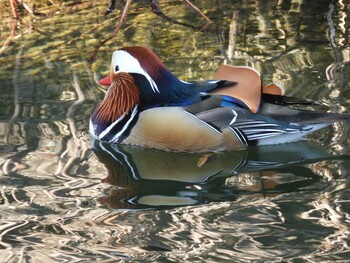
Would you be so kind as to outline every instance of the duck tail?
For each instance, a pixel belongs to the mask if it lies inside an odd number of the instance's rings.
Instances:
[[[292,123],[296,123],[300,125],[310,125],[321,124],[328,125],[340,121],[350,121],[350,113],[332,113],[324,111],[317,109],[321,104],[312,101],[290,97],[283,96],[265,96],[267,94],[263,94],[265,99],[267,97],[267,99],[262,105],[259,112],[262,115],[268,116],[275,119],[279,121],[287,121]],[[306,106],[304,105],[310,106],[314,110],[309,110],[299,109],[298,106]]]

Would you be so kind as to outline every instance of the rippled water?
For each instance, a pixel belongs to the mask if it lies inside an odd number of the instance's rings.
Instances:
[[[97,84],[97,80],[108,72],[110,54],[117,47],[124,45],[146,45],[156,51],[175,74],[185,80],[210,78],[219,64],[250,65],[261,72],[264,83],[275,82],[284,86],[288,95],[313,99],[322,104],[321,108],[334,112],[350,112],[350,90],[349,3],[345,1],[255,1],[245,2],[219,1],[192,1],[215,22],[202,32],[186,27],[172,24],[153,14],[146,2],[136,1],[131,7],[127,21],[115,39],[103,45],[91,65],[87,61],[100,41],[111,33],[121,14],[125,2],[117,2],[117,10],[108,16],[104,15],[108,2],[85,1],[37,1],[38,16],[31,16],[19,5],[20,20],[12,22],[8,1],[0,1],[0,68],[0,261],[5,262],[78,262],[82,261],[193,262],[345,262],[350,258],[349,123],[338,123],[311,136],[309,141],[270,147],[251,148],[245,151],[206,155],[201,154],[167,153],[155,150],[107,145],[90,141],[87,132],[89,114],[104,94]],[[160,1],[162,10],[171,17],[199,28],[206,22],[182,1]]]

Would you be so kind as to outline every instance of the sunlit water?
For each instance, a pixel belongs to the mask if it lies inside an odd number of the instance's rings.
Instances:
[[[169,23],[153,14],[146,1],[135,2],[131,7],[127,21],[116,38],[102,47],[91,66],[86,62],[92,55],[95,45],[111,33],[121,13],[124,3],[117,3],[117,10],[108,16],[104,15],[108,2],[90,1],[38,2],[37,11],[43,15],[32,17],[20,6],[21,19],[12,25],[8,1],[1,1],[0,69],[0,262],[87,262],[94,261],[110,262],[127,260],[141,262],[305,262],[347,261],[350,257],[349,238],[350,231],[349,152],[349,123],[337,123],[311,136],[310,141],[270,147],[253,148],[243,151],[211,155],[170,153],[133,147],[121,147],[90,142],[87,132],[89,114],[104,94],[98,87],[97,80],[108,72],[110,54],[117,47],[124,45],[146,45],[156,51],[174,73],[183,79],[210,79],[217,66],[223,63],[252,66],[261,72],[263,83],[274,82],[284,86],[288,95],[313,99],[321,104],[320,108],[333,112],[350,112],[350,92],[349,3],[328,1],[271,1],[240,3],[229,1],[192,1],[215,22],[202,32]],[[206,22],[182,2],[160,1],[164,14],[200,28]]]

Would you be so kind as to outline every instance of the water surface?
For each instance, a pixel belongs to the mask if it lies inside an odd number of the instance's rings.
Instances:
[[[350,224],[349,159],[349,123],[337,123],[311,136],[309,141],[271,147],[252,148],[242,151],[209,155],[169,153],[134,147],[122,147],[90,142],[87,132],[89,114],[105,93],[97,85],[98,79],[108,73],[111,52],[122,45],[146,45],[159,54],[171,71],[184,80],[209,79],[221,63],[250,66],[260,71],[264,83],[274,82],[283,86],[287,95],[312,99],[322,104],[319,108],[332,112],[350,112],[350,88],[349,3],[342,1],[193,1],[213,22],[203,31],[170,23],[152,13],[146,1],[135,1],[131,7],[127,20],[115,38],[101,47],[94,61],[88,63],[97,44],[112,32],[124,6],[121,0],[114,12],[105,17],[107,2],[85,1],[36,1],[37,16],[32,16],[22,7],[17,8],[21,19],[12,21],[8,0],[0,2],[0,104],[0,257],[2,262],[124,261],[191,262],[322,262],[333,261],[346,262],[350,256],[349,241]],[[169,16],[197,28],[205,25],[205,20],[181,1],[160,1],[162,11]]]

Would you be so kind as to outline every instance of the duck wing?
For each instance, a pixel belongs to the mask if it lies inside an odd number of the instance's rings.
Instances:
[[[220,96],[212,96],[214,97],[200,103],[201,107],[197,106],[193,108],[190,107],[186,109],[191,112],[198,118],[204,122],[214,127],[218,130],[222,132],[228,129],[245,145],[263,145],[285,143],[299,140],[308,134],[325,127],[335,122],[339,121],[350,120],[350,114],[325,113],[327,112],[297,110],[284,106],[268,103],[264,103],[259,114],[252,113],[249,109],[238,107],[220,107]],[[205,108],[206,103],[213,108]],[[202,108],[202,111],[197,110]],[[214,108],[216,101],[216,107]]]
[[[195,114],[198,118],[221,131],[229,130],[240,140],[243,145],[257,145],[276,144],[289,142],[297,140],[314,130],[314,127],[307,125],[299,125],[299,124],[286,121],[278,121],[270,117],[252,113],[248,110],[242,108],[225,107],[213,109]]]
[[[211,91],[210,94],[215,95],[223,95],[235,98],[243,102],[251,112],[255,113],[259,112],[262,104],[266,102],[269,103],[288,106],[293,105],[319,105],[315,102],[310,100],[296,98],[288,96],[283,96],[284,90],[283,88],[273,83],[266,85],[262,85],[259,72],[252,68],[248,67],[237,66],[221,65],[213,77],[216,79],[224,79],[236,82],[236,84],[231,86],[229,85],[223,85],[223,86]]]
[[[218,88],[210,92],[211,95],[222,95],[227,96],[238,99],[248,106],[249,110],[254,113],[258,112],[261,103],[262,85],[260,75],[257,71],[252,68],[248,67],[241,67],[237,66],[221,65],[217,71],[214,75],[214,79],[223,79],[237,82],[235,86]]]

